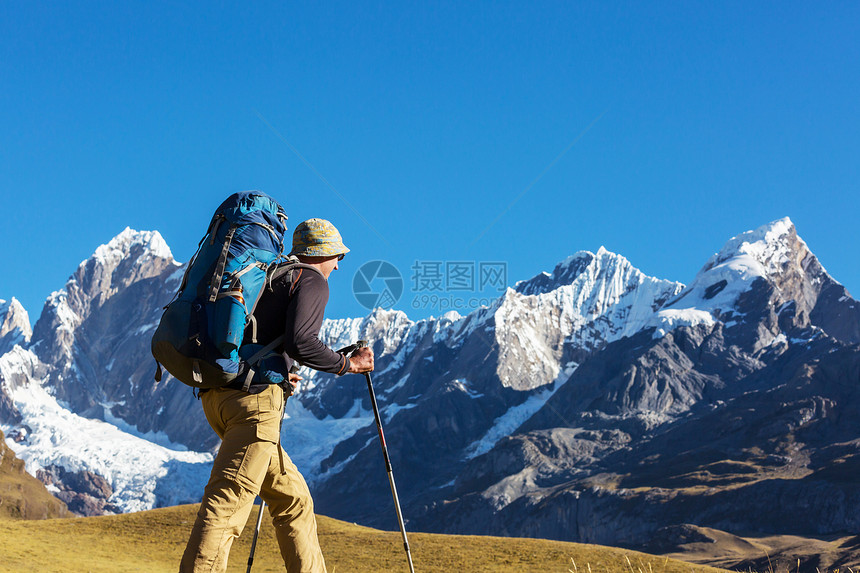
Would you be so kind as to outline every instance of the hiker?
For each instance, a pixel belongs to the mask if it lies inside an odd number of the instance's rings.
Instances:
[[[243,392],[242,376],[226,387],[202,390],[201,401],[207,420],[222,440],[180,568],[180,572],[225,571],[232,542],[239,536],[251,512],[257,494],[268,505],[283,560],[288,572],[326,572],[325,563],[319,544],[311,495],[304,479],[280,445],[280,424],[286,399],[301,378],[291,373],[288,384],[253,383]],[[337,374],[371,372],[375,366],[372,349],[361,348],[348,357],[331,350],[318,337],[329,295],[328,279],[348,251],[335,227],[325,219],[311,219],[298,225],[293,234],[291,255],[296,255],[304,266],[292,270],[292,279],[275,279],[262,295],[254,312],[257,339],[264,344],[283,335],[282,352],[287,368],[295,361],[316,370]]]

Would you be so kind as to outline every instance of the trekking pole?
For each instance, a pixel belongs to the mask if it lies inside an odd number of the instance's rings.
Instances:
[[[247,572],[245,573],[250,573],[254,559],[254,556],[260,530],[264,510],[266,503],[261,498],[260,508],[258,516],[256,522],[256,526],[251,546],[250,553],[248,560]]]
[[[381,419],[370,374],[370,372],[364,373],[371,400],[371,403],[375,418],[376,425],[385,461],[386,469],[395,506],[398,521],[409,566],[410,572],[414,573],[414,568],[399,500],[397,493],[391,464],[383,431]],[[356,343],[338,351],[347,355],[352,353],[355,349],[366,347],[368,342],[359,339]]]
[[[251,546],[246,573],[250,573],[254,559],[255,551],[261,526],[262,519],[264,510],[266,505],[265,501],[261,498],[259,513],[256,522],[255,530]],[[284,403],[282,407],[281,418],[280,422],[278,443],[279,455],[281,455],[280,432],[282,428],[286,406],[286,398],[293,394],[292,385],[288,382],[286,386],[282,386],[284,393]],[[294,363],[290,370],[290,374],[294,374],[298,372],[298,366]]]

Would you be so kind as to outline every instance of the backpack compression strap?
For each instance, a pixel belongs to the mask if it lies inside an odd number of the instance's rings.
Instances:
[[[234,224],[228,231],[224,240],[222,250],[217,263],[216,268],[211,280],[209,288],[209,302],[215,302],[226,265],[229,248],[237,228]]]
[[[233,238],[237,230],[240,226],[255,225],[267,230],[279,242],[281,254],[283,251],[283,241],[272,226],[256,222],[241,224],[233,224],[229,229],[225,237],[221,253],[218,259],[214,273],[210,282],[208,297],[210,303],[216,301],[219,290],[227,262],[229,249]],[[214,240],[214,232],[211,239]],[[218,225],[221,225],[219,220]]]

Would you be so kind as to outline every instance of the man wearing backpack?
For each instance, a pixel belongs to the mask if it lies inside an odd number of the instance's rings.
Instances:
[[[225,572],[232,541],[238,537],[249,517],[255,497],[259,494],[269,507],[283,560],[288,572],[326,572],[325,563],[319,545],[311,495],[305,481],[280,445],[280,428],[285,399],[300,378],[291,374],[289,385],[252,384],[243,392],[243,376],[229,386],[203,391],[201,398],[206,419],[222,440],[180,568],[181,572]],[[335,226],[323,219],[311,219],[298,225],[293,235],[292,255],[296,255],[302,264],[273,282],[264,292],[254,312],[257,339],[264,345],[283,335],[282,351],[288,370],[293,360],[320,371],[338,374],[371,372],[375,366],[372,349],[361,348],[347,358],[327,347],[318,337],[329,295],[328,279],[348,250]]]

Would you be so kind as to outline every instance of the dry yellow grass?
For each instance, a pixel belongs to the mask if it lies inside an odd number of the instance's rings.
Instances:
[[[180,506],[126,515],[37,521],[0,520],[0,572],[41,572],[143,573],[176,572],[197,506]],[[611,573],[700,573],[720,570],[621,549],[548,540],[410,533],[409,538],[416,572],[510,572]],[[330,573],[403,572],[408,570],[399,532],[384,532],[320,516],[319,521],[320,537]],[[271,525],[263,524],[253,571],[257,573],[283,571]],[[230,572],[245,572],[255,517],[255,510],[244,533],[231,552]]]

